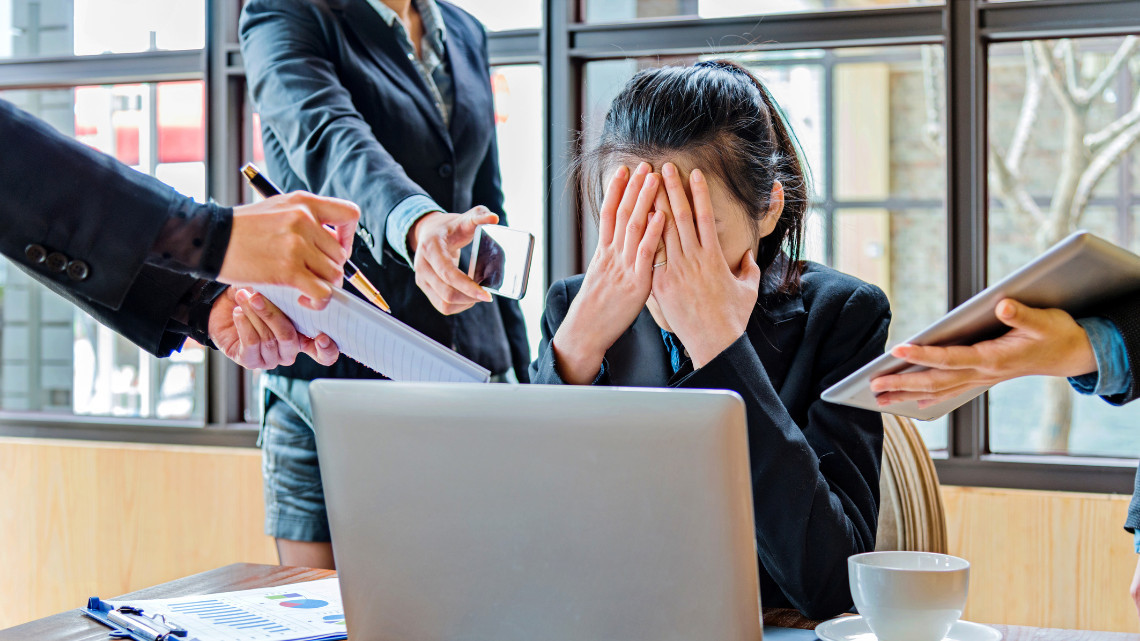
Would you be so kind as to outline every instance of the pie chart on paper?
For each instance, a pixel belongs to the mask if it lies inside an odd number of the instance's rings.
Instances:
[[[283,607],[303,609],[315,609],[324,607],[328,605],[328,602],[321,600],[300,598],[302,599],[293,599],[281,601],[278,604]]]

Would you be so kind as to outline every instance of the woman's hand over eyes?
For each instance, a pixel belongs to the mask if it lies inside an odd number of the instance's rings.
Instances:
[[[653,257],[661,238],[665,216],[653,207],[661,182],[661,176],[650,172],[650,165],[641,163],[631,178],[625,166],[619,168],[608,186],[599,216],[599,241],[580,290],[552,341],[552,346],[559,373],[565,382],[573,384],[589,384],[597,376],[606,352],[634,321],[647,301],[653,278]]]
[[[690,175],[691,204],[676,166],[667,162],[662,169],[664,184],[674,223],[664,232],[666,264],[654,268],[652,288],[653,296],[670,327],[687,350],[695,368],[701,368],[732,344],[744,333],[757,300],[761,272],[750,249],[737,267],[730,269],[720,246],[709,187],[702,173],[695,168]]]

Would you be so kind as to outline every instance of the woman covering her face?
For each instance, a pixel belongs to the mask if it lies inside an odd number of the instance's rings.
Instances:
[[[632,79],[612,104],[597,148],[587,155],[580,169],[592,197],[603,196],[594,210],[599,227],[599,243],[586,273],[554,283],[548,294],[539,357],[531,367],[533,383],[725,389],[740,393],[746,404],[761,593],[764,606],[793,607],[812,619],[829,617],[851,608],[846,557],[875,549],[882,439],[882,421],[877,413],[829,404],[820,399],[821,392],[883,352],[890,319],[889,303],[880,288],[799,257],[809,187],[792,135],[763,84],[747,71],[728,61],[711,61],[692,66],[645,70]]]

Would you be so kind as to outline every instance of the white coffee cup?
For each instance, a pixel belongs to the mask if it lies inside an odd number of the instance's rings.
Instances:
[[[961,558],[937,553],[902,551],[859,553],[848,558],[850,588],[855,606],[879,641],[941,641],[964,610],[968,590],[969,563]]]

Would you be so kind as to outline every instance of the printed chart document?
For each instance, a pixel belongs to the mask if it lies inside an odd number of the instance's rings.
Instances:
[[[278,286],[260,286],[256,289],[279,307],[293,322],[302,334],[313,338],[322,331],[332,338],[343,353],[393,380],[413,382],[489,382],[489,371],[419,332],[387,313],[339,288],[334,290],[332,299],[324,310],[316,311],[301,306],[298,301],[299,292],[291,288]]]
[[[142,608],[146,616],[160,615],[188,630],[186,641],[329,641],[347,638],[345,618],[337,578],[331,578],[277,587],[167,599],[148,600],[112,601],[113,607],[127,605]]]

